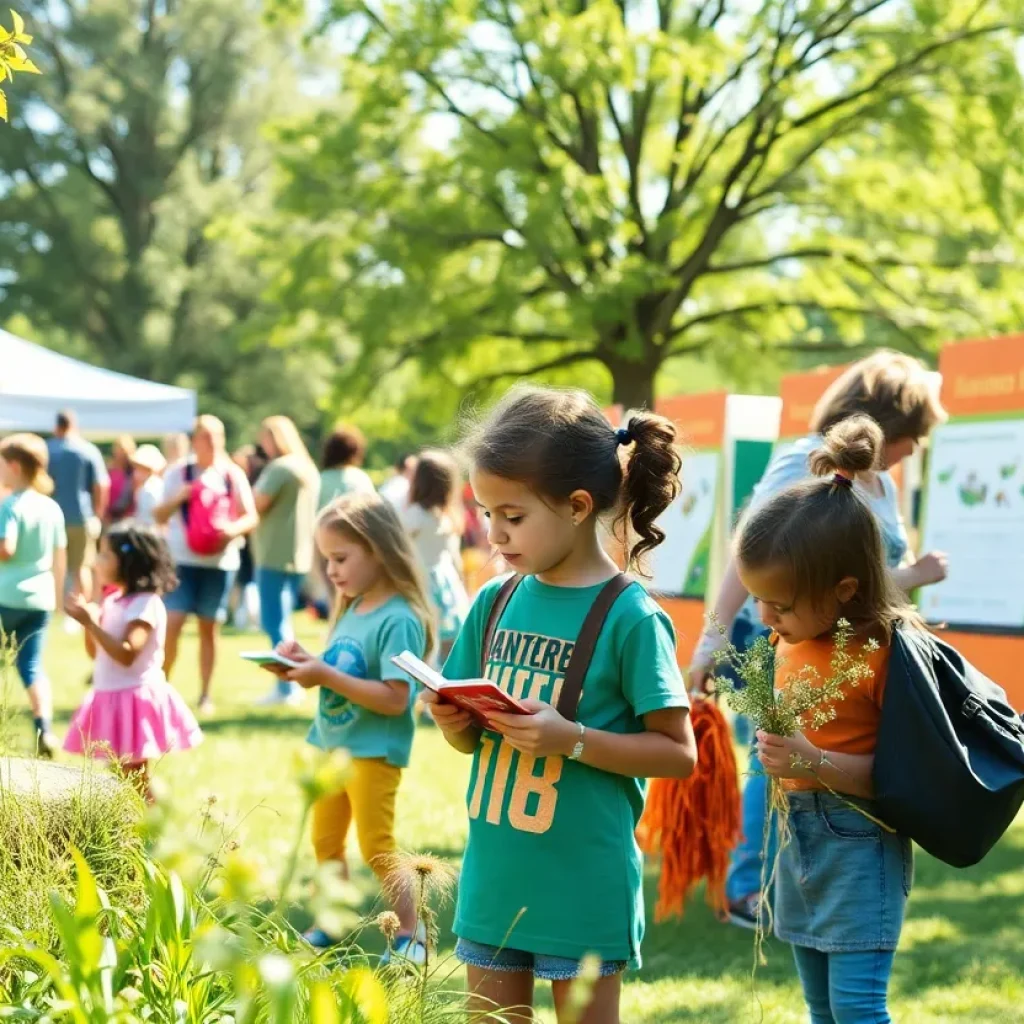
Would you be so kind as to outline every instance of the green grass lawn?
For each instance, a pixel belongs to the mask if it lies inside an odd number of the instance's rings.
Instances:
[[[910,1024],[1024,1022],[1024,817],[982,866],[966,871],[953,871],[918,853],[916,884],[894,976],[892,1006],[895,1019]],[[300,807],[293,780],[292,755],[302,747],[313,699],[300,711],[267,711],[250,706],[269,687],[269,677],[237,658],[239,650],[264,647],[261,637],[229,636],[224,640],[214,692],[218,712],[204,726],[207,740],[195,751],[169,757],[156,768],[156,776],[171,790],[173,813],[183,834],[195,833],[209,794],[219,798],[213,809],[244,847],[276,873],[293,841]],[[648,927],[643,970],[627,979],[622,1018],[631,1024],[750,1022],[762,1020],[751,990],[752,934],[718,923],[701,902],[692,903],[684,920]],[[464,792],[469,760],[449,750],[435,729],[421,728],[400,797],[398,835],[404,848],[433,852],[457,863],[465,838]],[[807,1020],[787,947],[772,941],[767,945],[768,965],[757,973],[757,991],[766,1021],[782,1024]],[[58,732],[62,732],[82,692],[89,667],[79,639],[66,637],[59,628],[52,631],[46,662],[56,690]],[[176,683],[190,702],[197,696],[195,638],[186,637]],[[353,842],[350,847],[354,880],[363,903],[353,909],[353,920],[373,904],[374,886]],[[321,631],[303,618],[298,625],[309,645],[317,644]],[[451,953],[450,910],[442,920],[444,953]],[[307,877],[313,865],[310,847],[305,844],[301,869]],[[648,875],[649,907],[657,881],[653,866]],[[28,722],[25,717],[23,745],[28,748]],[[543,1020],[554,1020],[547,1007]]]

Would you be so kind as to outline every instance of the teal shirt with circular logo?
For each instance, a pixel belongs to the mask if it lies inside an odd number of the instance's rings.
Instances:
[[[396,596],[366,614],[360,614],[358,600],[347,610],[332,631],[323,660],[340,671],[361,679],[374,680],[401,680],[409,683],[409,700],[404,713],[394,716],[378,714],[325,687],[320,687],[317,713],[306,738],[309,743],[322,749],[346,748],[357,758],[382,758],[392,765],[404,768],[409,762],[414,732],[413,704],[416,691],[415,681],[391,662],[391,658],[407,650],[422,658],[425,647],[425,631],[420,621],[403,597]]]

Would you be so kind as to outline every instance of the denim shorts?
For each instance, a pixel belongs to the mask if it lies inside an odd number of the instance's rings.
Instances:
[[[227,596],[232,573],[222,569],[178,564],[176,571],[178,587],[164,596],[164,602],[168,612],[187,615],[192,614],[203,620],[216,621]]]
[[[51,614],[43,610],[15,609],[0,605],[0,628],[9,641],[14,643],[16,647],[15,663],[21,679],[26,689],[32,686],[42,674],[42,659],[45,633]]]
[[[900,936],[906,903],[913,881],[913,857],[910,839],[882,828],[849,804],[876,813],[870,801],[837,796],[826,792],[790,792],[789,839],[780,853],[775,903],[776,933],[781,940],[827,953],[895,950]]]
[[[487,970],[511,973],[531,973],[537,978],[553,981],[571,980],[579,976],[581,961],[570,958],[496,947],[459,938],[455,950],[456,957],[464,964]],[[607,977],[622,973],[628,965],[626,961],[610,961],[601,963],[600,976]]]

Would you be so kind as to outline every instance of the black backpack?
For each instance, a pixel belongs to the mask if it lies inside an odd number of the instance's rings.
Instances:
[[[954,648],[925,631],[900,627],[894,630],[873,770],[875,797],[881,819],[937,858],[955,867],[967,867],[980,861],[1010,826],[1024,801],[1024,721],[1009,704],[1005,692],[965,660]]]

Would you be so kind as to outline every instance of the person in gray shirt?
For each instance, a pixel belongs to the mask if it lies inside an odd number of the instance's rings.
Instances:
[[[57,415],[54,437],[48,442],[49,458],[49,472],[55,487],[53,497],[63,512],[67,534],[67,588],[72,595],[81,594],[90,600],[94,598],[92,572],[99,532],[98,525],[105,511],[109,496],[109,477],[101,454],[97,448],[79,434],[74,412],[64,411]]]

